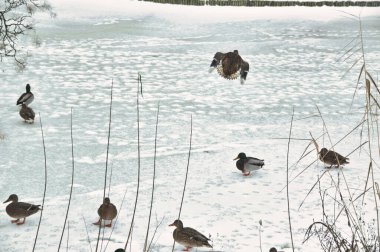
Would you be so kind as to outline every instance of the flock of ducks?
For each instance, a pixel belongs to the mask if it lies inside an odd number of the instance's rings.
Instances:
[[[237,50],[226,53],[217,52],[210,65],[210,73],[215,69],[224,78],[231,80],[239,77],[242,85],[246,80],[249,69],[249,64],[241,58]],[[185,251],[189,251],[194,247],[213,247],[209,244],[210,239],[198,231],[190,227],[184,227],[182,220],[176,220],[168,226],[174,226],[173,237],[175,241],[185,247]],[[23,202],[19,202],[17,194],[12,194],[4,203],[12,202],[6,206],[6,212],[10,217],[15,219],[10,222],[19,225],[24,224],[27,217],[36,213],[41,210],[40,205],[35,205]],[[35,114],[32,108],[28,106],[35,98],[31,90],[30,84],[26,84],[26,93],[23,93],[17,101],[17,105],[21,105],[19,113],[26,123],[34,123]],[[248,157],[242,152],[233,160],[236,160],[236,167],[246,176],[250,175],[252,171],[260,169],[264,166],[264,160],[253,157]],[[111,221],[105,227],[112,227],[112,221],[117,217],[117,209],[107,196],[98,209],[99,220],[92,224],[97,225],[101,225],[102,221]],[[348,163],[348,159],[336,152],[322,148],[318,153],[321,161],[331,167],[343,165]],[[276,248],[271,248],[269,252],[277,252]],[[123,249],[118,249],[114,252],[123,252]],[[314,141],[318,149],[316,142]]]

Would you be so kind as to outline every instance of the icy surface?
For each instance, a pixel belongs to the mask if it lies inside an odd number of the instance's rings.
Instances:
[[[118,6],[112,0],[109,5],[72,1],[55,0],[58,19],[41,19],[37,26],[43,43],[39,48],[28,47],[30,56],[27,69],[19,74],[12,65],[1,64],[0,123],[0,153],[0,198],[4,200],[12,193],[18,194],[21,201],[41,204],[43,191],[44,161],[39,116],[34,124],[28,125],[21,120],[15,102],[29,82],[36,99],[30,106],[41,116],[45,136],[48,174],[47,197],[36,251],[53,251],[57,249],[66,209],[71,180],[70,111],[73,107],[73,129],[75,164],[74,194],[69,217],[69,251],[90,251],[82,215],[86,221],[93,250],[98,228],[90,224],[97,220],[97,210],[102,200],[107,139],[111,80],[114,84],[109,168],[113,172],[110,199],[119,207],[126,189],[126,198],[107,250],[112,251],[125,243],[129,228],[136,188],[137,167],[136,79],[138,72],[142,74],[144,96],[141,100],[141,189],[132,244],[132,251],[142,251],[149,207],[153,161],[155,118],[158,102],[161,102],[157,152],[157,178],[152,223],[164,219],[157,231],[154,251],[171,251],[173,229],[167,226],[177,218],[186,168],[191,114],[193,118],[193,142],[188,182],[181,218],[186,226],[192,226],[211,238],[215,251],[259,251],[259,220],[264,221],[261,237],[263,252],[273,246],[289,252],[290,244],[285,189],[287,139],[289,127],[293,106],[296,119],[311,118],[295,121],[293,132],[295,137],[308,138],[310,130],[316,137],[322,133],[322,121],[316,117],[318,104],[335,143],[361,121],[364,99],[362,88],[350,109],[360,65],[342,77],[353,61],[341,62],[342,49],[358,34],[358,23],[336,8],[274,8],[270,9],[172,6],[137,2],[128,2]],[[310,167],[290,185],[290,196],[295,244],[298,251],[321,251],[313,241],[303,244],[304,233],[313,220],[321,217],[319,194],[313,191],[300,210],[299,205],[325,168],[319,163]],[[3,205],[0,209],[0,251],[26,251],[31,250],[38,222],[38,214],[28,218],[23,226],[12,225]],[[380,66],[380,9],[343,8],[339,10],[362,15],[366,56],[369,69],[376,75]],[[245,85],[240,85],[239,80],[229,81],[207,71],[215,51],[227,52],[238,49],[243,58],[250,63],[250,71]],[[368,155],[364,152],[350,155],[351,163],[343,169],[356,195],[360,193],[367,174]],[[231,161],[240,151],[265,160],[265,167],[244,178]],[[360,144],[359,130],[335,147],[345,156]],[[290,165],[297,161],[308,142],[295,140],[291,145]],[[291,179],[316,158],[311,155],[297,166],[291,168]],[[105,229],[105,237],[109,237],[110,229]],[[323,145],[331,147],[326,137]],[[376,166],[375,175],[379,179],[379,170]],[[333,170],[330,175],[336,176],[338,172]],[[176,245],[178,252],[183,246]]]

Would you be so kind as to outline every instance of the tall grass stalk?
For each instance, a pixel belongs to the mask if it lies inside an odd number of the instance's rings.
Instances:
[[[60,249],[62,242],[64,234],[67,221],[70,207],[73,189],[74,181],[75,168],[74,155],[74,151],[73,132],[73,110],[71,107],[71,117],[70,126],[71,138],[72,164],[72,165],[71,184],[70,189],[69,199],[65,217],[64,222],[64,223],[61,235],[60,240],[57,251],[60,251]]]
[[[156,170],[156,163],[157,143],[157,134],[158,130],[159,114],[159,109],[160,107],[158,102],[157,111],[156,123],[155,132],[155,140],[154,151],[153,170],[152,187],[152,191],[150,203],[150,207],[149,214],[148,223],[145,240],[144,245],[144,252],[148,251],[147,248],[148,237],[149,235],[150,224],[152,212],[154,197],[155,184]]]
[[[44,209],[44,205],[45,201],[47,184],[47,163],[46,152],[45,141],[44,137],[42,121],[40,113],[39,112],[40,125],[42,141],[43,150],[44,158],[44,189],[42,203],[41,207],[40,216],[37,229],[35,238],[33,246],[32,252],[34,252],[36,246],[37,240],[39,234],[40,224],[41,226],[42,217]]]
[[[138,168],[137,183],[136,194],[133,213],[127,239],[124,248],[125,252],[126,251],[129,241],[131,237],[132,231],[134,225],[134,221],[136,212],[139,194],[140,182],[141,159],[140,146],[140,116],[139,101],[140,91],[142,95],[142,89],[141,76],[138,72],[137,85],[136,101],[137,121],[137,136],[138,161]]]
[[[187,183],[188,175],[190,160],[191,153],[192,141],[192,133],[193,123],[192,114],[191,116],[190,131],[190,135],[189,148],[187,164],[184,185],[182,193],[182,196],[179,210],[178,219],[180,219],[185,194],[186,188]],[[172,252],[174,251],[175,244],[175,240],[173,243],[172,250]]]
[[[110,141],[111,127],[112,117],[112,113],[113,93],[113,78],[111,84],[110,97],[109,116],[109,122],[107,142],[106,161],[104,178],[103,197],[102,203],[103,203],[105,198],[107,185],[107,181],[108,163],[109,151]],[[102,220],[100,216],[100,224],[99,224],[97,240],[95,251],[96,252],[98,251],[99,242],[100,238]]]

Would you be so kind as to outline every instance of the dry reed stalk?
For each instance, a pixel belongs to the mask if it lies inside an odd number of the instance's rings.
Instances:
[[[87,239],[88,244],[89,242],[90,250],[92,252],[92,250],[93,252],[92,247],[88,231],[86,222],[84,216],[82,216],[82,217],[86,231]]]
[[[142,94],[142,89],[141,76],[138,72],[137,85],[136,103],[137,117],[137,125],[138,143],[138,147],[137,145],[138,151],[138,171],[137,182],[136,195],[135,200],[133,213],[129,231],[127,239],[124,248],[125,252],[126,251],[128,244],[129,240],[131,237],[132,231],[134,224],[135,215],[137,207],[138,199],[139,195],[140,181],[141,160],[140,151],[140,124],[139,97],[140,91],[139,91],[141,88],[141,96]]]
[[[37,229],[33,247],[32,252],[34,252],[36,246],[37,240],[39,234],[40,224],[41,226],[42,217],[44,209],[44,205],[45,201],[47,184],[47,165],[46,150],[44,137],[42,121],[40,113],[39,112],[40,124],[41,133],[43,149],[44,157],[44,187],[43,198],[41,207],[40,216]]]
[[[104,179],[103,198],[102,203],[103,203],[105,198],[107,185],[107,178],[109,153],[110,139],[111,130],[112,114],[113,93],[113,78],[111,84],[110,97],[109,116],[109,120],[107,142],[106,161]],[[102,220],[100,216],[100,224],[99,224],[97,240],[95,251],[96,252],[98,251],[99,242],[100,238],[101,226],[101,222]]]
[[[286,185],[287,191],[286,189],[287,199],[287,205],[288,215],[289,227],[291,239],[292,248],[293,252],[294,252],[294,246],[292,229],[290,212],[290,208],[289,191],[289,161],[290,143],[291,140],[290,140],[292,132],[293,125],[294,111],[294,106],[293,108],[291,120],[289,134],[289,138],[287,148],[287,158],[286,165],[287,163],[286,177],[286,181],[287,187]]]
[[[156,162],[157,144],[157,134],[158,130],[159,114],[159,109],[160,107],[158,102],[157,111],[156,123],[155,132],[155,140],[154,151],[153,170],[152,187],[152,191],[150,203],[150,207],[149,214],[148,223],[145,240],[144,244],[144,248],[143,250],[144,252],[148,251],[147,249],[147,245],[149,233],[150,225],[151,218],[153,205],[154,195],[155,184],[156,170]]]
[[[361,49],[363,61],[363,67],[365,75],[364,76],[366,87],[367,97],[366,95],[367,121],[368,145],[369,152],[370,158],[370,163],[368,171],[368,174],[371,174],[371,178],[373,190],[375,207],[376,212],[377,236],[377,240],[380,247],[380,225],[379,208],[376,195],[374,173],[372,163],[373,158],[372,157],[372,153],[371,138],[370,131],[371,125],[373,129],[373,125],[369,124],[369,118],[372,118],[371,107],[370,102],[372,97],[372,101],[376,101],[377,106],[378,105],[377,101],[371,93],[371,86],[375,87],[378,94],[380,94],[380,91],[377,84],[374,80],[371,75],[367,70],[366,65],[364,46],[363,37],[362,23],[360,17],[358,17],[360,30],[359,31],[360,38],[361,44]],[[369,178],[368,176],[365,184],[364,193],[366,190]],[[363,204],[364,202],[365,193],[363,195]]]
[[[164,216],[159,223],[156,217],[156,223],[157,223],[151,239],[147,249],[147,251],[151,251],[152,244],[158,229],[161,225],[164,219]]]
[[[60,240],[57,251],[60,251],[61,244],[63,239],[63,237],[65,230],[66,224],[68,217],[71,201],[73,189],[74,181],[75,166],[74,163],[74,152],[73,133],[73,110],[71,107],[71,122],[70,120],[71,137],[72,163],[71,185],[70,190],[69,199],[65,217],[64,223],[62,231]]]
[[[193,123],[192,116],[191,114],[190,132],[190,135],[189,148],[187,164],[184,185],[182,193],[182,196],[179,210],[178,219],[180,219],[183,203],[185,193],[187,182],[189,167],[191,153],[192,141],[192,128]],[[175,240],[173,243],[172,250],[172,252],[174,251],[175,244]]]

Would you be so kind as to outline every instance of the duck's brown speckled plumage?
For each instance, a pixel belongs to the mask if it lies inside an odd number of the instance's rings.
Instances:
[[[346,164],[350,163],[348,161],[349,159],[343,156],[338,153],[331,150],[327,150],[326,148],[322,148],[319,153],[319,159],[326,164],[332,166],[338,166]]]
[[[35,205],[28,203],[22,202],[18,202],[18,197],[15,193],[9,196],[9,198],[3,203],[11,202],[11,203],[7,205],[6,210],[7,214],[11,217],[17,219],[11,222],[13,223],[22,224],[25,222],[25,218],[33,214],[37,213],[40,209],[40,205]],[[23,222],[19,222],[18,223],[19,219],[24,219]]]
[[[210,67],[215,68],[216,68],[218,72],[222,77],[230,80],[238,78],[240,75],[242,85],[246,79],[249,69],[249,64],[245,61],[242,59],[237,50],[235,50],[232,52],[224,53],[218,52],[215,54],[210,66]]]
[[[109,198],[107,196],[105,199],[104,197],[103,203],[98,209],[98,211],[97,211],[100,218],[99,218],[98,222],[92,224],[99,225],[100,225],[102,219],[103,220],[111,221],[110,224],[104,226],[111,227],[112,225],[112,221],[117,215],[117,209],[114,204],[111,203]]]
[[[196,230],[192,228],[188,227],[183,227],[183,224],[181,220],[176,220],[171,224],[168,226],[175,226],[176,228],[173,232],[173,237],[176,242],[186,247],[187,251],[193,247],[207,247],[212,248],[208,241],[211,240]]]
[[[22,106],[19,112],[20,116],[27,122],[33,123],[34,122],[35,114],[32,108],[28,107],[26,104],[22,104]]]

